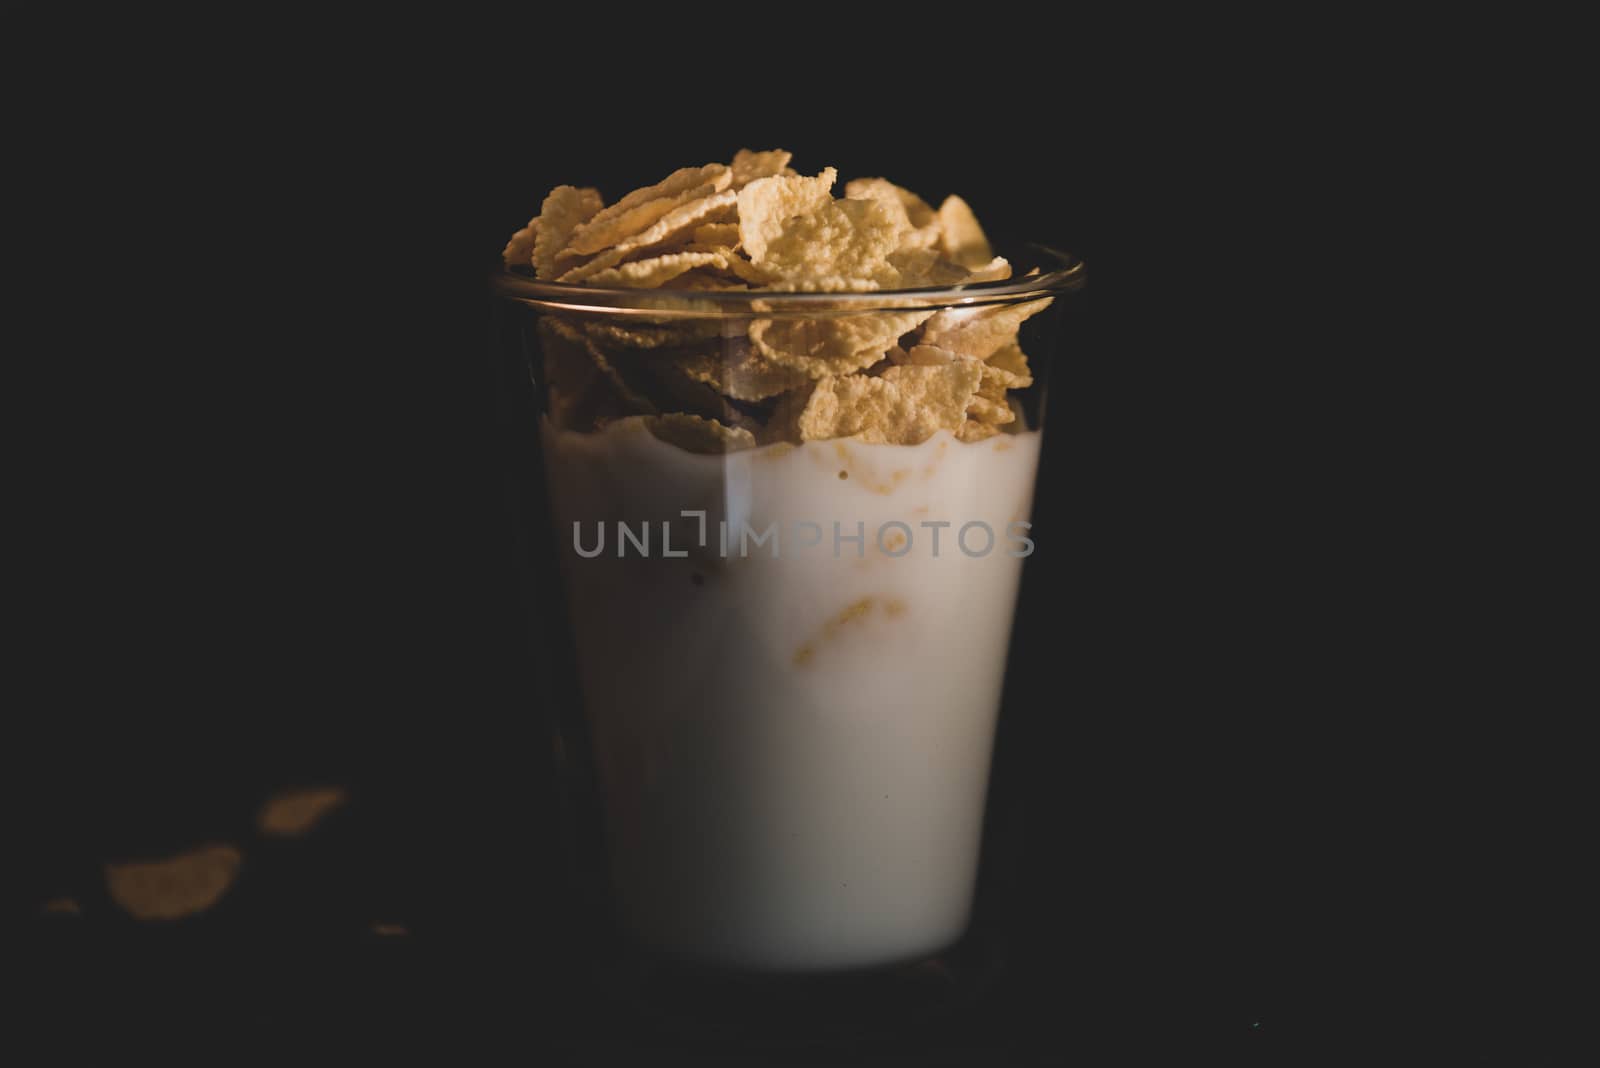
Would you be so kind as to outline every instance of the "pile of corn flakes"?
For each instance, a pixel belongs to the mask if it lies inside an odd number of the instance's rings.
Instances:
[[[1019,406],[1009,394],[1034,382],[1018,337],[1022,322],[1049,306],[1049,299],[944,308],[903,291],[1006,280],[1013,267],[993,251],[970,207],[960,197],[948,196],[937,209],[912,192],[879,177],[849,181],[837,198],[834,167],[808,178],[792,170],[790,152],[741,150],[730,163],[684,168],[607,206],[596,189],[561,186],[549,192],[537,217],[511,237],[502,254],[507,266],[550,282],[591,288],[683,290],[687,308],[695,291],[750,291],[751,299],[737,315],[723,308],[696,315],[544,313],[539,325],[549,417],[563,429],[594,430],[624,419],[638,419],[657,437],[693,452],[720,453],[772,443],[852,438],[868,443],[917,444],[943,430],[968,443],[1020,428]],[[844,303],[793,309],[761,297],[762,292],[880,293],[885,301],[862,312]]]

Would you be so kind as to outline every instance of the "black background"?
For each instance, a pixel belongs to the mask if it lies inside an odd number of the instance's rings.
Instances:
[[[123,1029],[221,1022],[246,1034],[297,1034],[314,1022],[363,1042],[460,1042],[554,1054],[617,1029],[566,977],[536,693],[497,429],[484,271],[554,183],[596,184],[612,198],[675,167],[782,145],[804,170],[887,176],[934,198],[959,191],[994,232],[1026,234],[1081,255],[1091,280],[1051,395],[1051,421],[1006,701],[1029,794],[1018,817],[1026,862],[1014,885],[1028,938],[1003,995],[963,1041],[975,1048],[1109,1049],[1156,1039],[1190,1049],[1336,1040],[1380,1012],[1356,975],[1362,903],[1379,870],[1357,853],[1363,773],[1347,760],[1369,722],[1348,678],[1363,641],[1346,629],[1334,427],[1350,432],[1318,292],[1342,178],[1317,141],[1329,88],[1301,69],[1298,37],[1267,56],[1202,48],[1229,28],[1107,43],[1091,33],[874,25],[822,14],[802,49],[759,45],[736,18],[682,40],[663,26],[630,29],[626,47],[600,48],[610,16],[598,10],[574,27],[412,26],[234,42],[100,83],[82,124],[45,134],[78,164],[42,178],[77,242],[44,292],[63,407],[39,450],[71,473],[42,475],[35,624],[18,657],[36,671],[43,774],[27,805],[18,910],[68,892],[85,901],[85,917],[35,919],[29,936],[55,963],[43,997],[66,1015],[92,993]],[[221,907],[181,926],[149,930],[118,919],[98,888],[99,862],[243,836],[251,867]],[[310,842],[271,848],[247,840],[253,807],[283,784],[348,783],[355,801]],[[373,921],[406,924],[408,939],[372,937]]]

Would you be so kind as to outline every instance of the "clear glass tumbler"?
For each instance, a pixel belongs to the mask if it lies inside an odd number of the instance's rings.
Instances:
[[[544,282],[510,270],[494,274],[499,346],[518,372],[505,409],[526,483],[528,555],[575,904],[573,943],[592,976],[636,1011],[692,1034],[856,1033],[892,1027],[955,1003],[997,967],[991,930],[1004,922],[1004,902],[974,901],[989,856],[984,831],[995,732],[1019,582],[1033,543],[1028,534],[1050,366],[1084,269],[1072,257],[1036,246],[1021,250],[1016,278],[948,288],[857,293],[598,289]],[[970,353],[995,348],[970,373],[983,381],[959,430],[920,431],[949,401],[938,390],[836,391],[801,405],[812,386],[801,369],[878,352],[877,375],[898,365],[936,366],[944,350],[930,336]]]

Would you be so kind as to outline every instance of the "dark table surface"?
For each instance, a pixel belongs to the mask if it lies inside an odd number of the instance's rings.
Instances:
[[[792,1042],[723,1048],[660,1030],[619,1010],[585,977],[567,929],[574,911],[554,867],[559,861],[534,811],[509,807],[511,792],[421,774],[351,789],[347,801],[300,839],[264,836],[252,818],[263,793],[251,783],[190,782],[183,798],[127,795],[97,850],[54,846],[27,868],[27,941],[40,952],[42,1019],[70,1033],[86,1017],[114,1033],[191,1036],[219,1031],[285,1041],[342,1036],[373,1049],[519,1050],[537,1063],[620,1064],[660,1058],[710,1064],[1025,1064],[1033,1054],[1161,1048],[1250,1050],[1293,1024],[1308,972],[1285,970],[1269,943],[1295,936],[1278,913],[1196,897],[1210,892],[1192,887],[1177,905],[1152,887],[1146,901],[1115,901],[1091,871],[1043,870],[1025,876],[1034,884],[1012,896],[1025,937],[1012,947],[1000,982],[961,1019],[930,1019],[928,1029],[884,1041],[814,1047]],[[204,842],[230,842],[244,853],[239,878],[211,909],[177,921],[135,921],[108,896],[101,859],[169,855]]]

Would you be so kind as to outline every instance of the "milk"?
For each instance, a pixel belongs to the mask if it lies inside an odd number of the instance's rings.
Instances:
[[[870,967],[923,957],[957,941],[969,923],[993,738],[1024,543],[1018,539],[1029,512],[1041,436],[1027,431],[964,445],[944,431],[919,446],[869,445],[847,440],[771,446],[721,456],[694,455],[655,439],[636,419],[591,434],[543,429],[546,460],[575,633],[579,675],[596,758],[611,875],[621,921],[637,938],[671,955],[741,969],[793,972]]]

